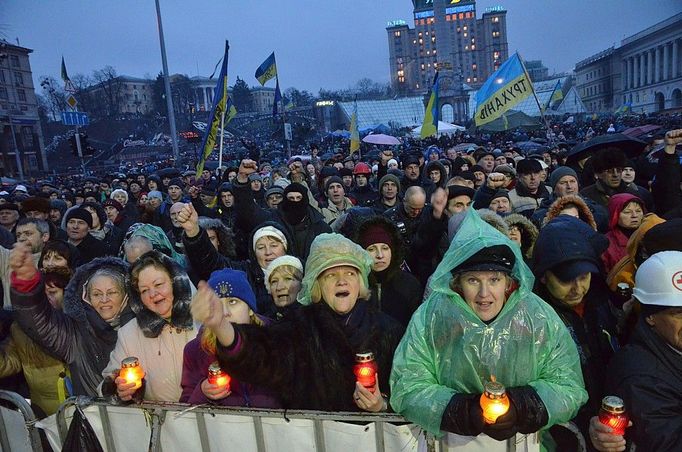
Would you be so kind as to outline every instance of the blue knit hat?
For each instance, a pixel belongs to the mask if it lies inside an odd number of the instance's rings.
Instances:
[[[253,312],[257,313],[257,305],[254,293],[248,281],[245,273],[241,271],[229,269],[223,269],[211,273],[208,284],[220,298],[228,298],[232,297],[237,298],[245,302]]]

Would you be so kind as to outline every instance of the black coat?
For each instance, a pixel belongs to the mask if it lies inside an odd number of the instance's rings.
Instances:
[[[98,240],[89,234],[75,247],[78,249],[81,259],[81,263],[86,263],[90,262],[94,259],[101,257],[103,257],[107,255],[106,247],[103,241]]]
[[[356,378],[353,372],[355,354],[370,351],[374,353],[378,368],[380,390],[385,393],[389,391],[388,381],[391,370],[394,352],[405,330],[390,317],[371,308],[370,303],[358,299],[349,319],[352,326],[344,326],[342,318],[322,302],[300,308],[288,320],[263,327],[248,325],[234,325],[241,342],[241,349],[235,353],[230,353],[229,349],[217,344],[217,358],[224,370],[235,378],[258,386],[280,395],[283,407],[290,409],[303,409],[329,411],[359,411],[353,400]]]
[[[356,201],[356,206],[361,207],[372,207],[379,198],[378,192],[373,189],[369,184],[361,187],[355,186],[350,192],[350,197]]]
[[[607,384],[609,391],[623,399],[632,419],[633,426],[629,431],[639,448],[655,451],[680,451],[682,430],[682,358],[679,351],[675,351],[644,320],[640,319],[630,343],[615,355],[608,372],[609,380]]]
[[[44,286],[42,282],[30,293],[21,293],[11,289],[11,296],[16,320],[24,332],[32,339],[56,357],[68,364],[73,384],[74,395],[84,395],[97,396],[97,388],[102,379],[102,371],[109,362],[109,356],[117,341],[117,330],[103,320],[91,306],[82,300],[83,285],[97,269],[108,267],[118,272],[128,273],[128,265],[119,258],[105,257],[79,267],[67,286],[64,295],[64,312],[52,308],[44,294]],[[134,317],[129,307],[125,307],[121,315],[120,326]]]

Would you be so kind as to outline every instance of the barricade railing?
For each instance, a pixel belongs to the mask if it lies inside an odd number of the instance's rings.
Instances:
[[[10,391],[0,390],[0,400],[12,405],[17,409],[7,408],[4,403],[0,408],[0,451],[7,452],[11,451],[16,452],[32,451],[39,452],[43,451],[39,433],[35,425],[37,421],[35,415],[28,402],[20,395]]]

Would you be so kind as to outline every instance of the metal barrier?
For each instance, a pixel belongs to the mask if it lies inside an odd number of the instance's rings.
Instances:
[[[4,401],[9,402],[16,407],[16,411],[4,407],[0,407],[0,450],[4,452],[18,452],[29,451],[42,452],[43,450],[39,432],[35,426],[36,418],[28,402],[20,395],[10,391],[0,390],[0,399]]]

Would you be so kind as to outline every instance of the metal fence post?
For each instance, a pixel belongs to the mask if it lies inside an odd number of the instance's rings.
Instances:
[[[39,434],[35,426],[36,418],[30,406],[24,398],[18,394],[10,391],[0,390],[0,399],[5,400],[12,403],[23,416],[29,440],[33,451],[42,452],[43,448]],[[0,434],[2,442],[0,442],[4,450],[10,450],[7,438],[8,438],[6,430],[5,432],[4,419],[0,424]]]

